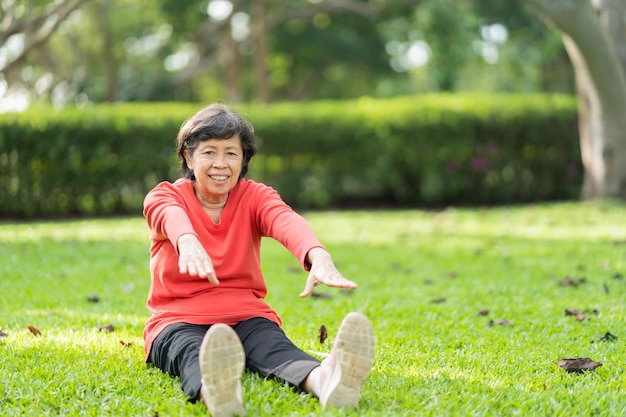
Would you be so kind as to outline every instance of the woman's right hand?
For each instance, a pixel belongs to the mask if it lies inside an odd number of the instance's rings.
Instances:
[[[183,274],[187,273],[192,276],[197,276],[207,278],[213,285],[219,285],[219,281],[215,273],[211,259],[197,237],[192,234],[184,234],[179,237],[177,242],[179,255],[179,272]]]

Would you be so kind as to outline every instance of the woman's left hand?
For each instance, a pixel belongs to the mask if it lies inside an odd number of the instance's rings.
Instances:
[[[354,282],[343,277],[334,264],[332,258],[328,252],[321,248],[312,248],[306,256],[311,266],[304,289],[299,296],[303,298],[309,296],[313,291],[315,287],[321,284],[331,287],[356,289],[358,285]]]

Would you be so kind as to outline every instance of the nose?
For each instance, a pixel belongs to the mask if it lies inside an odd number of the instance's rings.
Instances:
[[[216,155],[213,161],[213,166],[217,168],[221,168],[226,167],[226,159],[225,155],[221,154],[216,154]]]

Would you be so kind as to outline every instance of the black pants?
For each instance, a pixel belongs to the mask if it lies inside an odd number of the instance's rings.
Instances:
[[[264,318],[254,318],[238,323],[233,328],[241,340],[246,358],[246,367],[252,371],[256,372],[267,378],[275,378],[284,383],[288,383],[302,390],[306,378],[311,371],[320,364],[319,360],[304,352],[294,345],[276,323]],[[164,372],[181,378],[182,389],[188,399],[193,402],[199,399],[201,384],[201,375],[198,356],[201,343],[210,325],[197,325],[185,323],[178,323],[166,327],[155,339],[150,350],[149,361]]]

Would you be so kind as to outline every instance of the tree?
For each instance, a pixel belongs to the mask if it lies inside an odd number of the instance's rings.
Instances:
[[[560,32],[564,44],[575,70],[577,92],[579,100],[579,123],[581,154],[585,172],[582,194],[583,199],[602,198],[613,198],[626,199],[626,78],[624,70],[626,60],[623,55],[626,12],[626,0],[522,0],[552,27]],[[622,63],[618,55],[618,49],[622,54]]]
[[[29,53],[42,46],[65,19],[86,0],[62,0],[51,3],[46,2],[42,7],[39,2],[30,1],[26,2],[10,1],[1,1],[1,8],[3,14],[0,24],[0,45],[4,46],[13,37],[21,37],[21,46],[15,56],[0,64],[0,72],[7,74],[13,71],[22,63]]]
[[[333,97],[351,97],[363,93],[377,76],[391,74],[381,37],[377,30],[378,22],[392,15],[413,10],[420,0],[337,0],[286,2],[282,0],[228,0],[232,7],[229,14],[218,18],[210,17],[201,21],[197,20],[198,1],[187,1],[163,0],[164,13],[181,24],[175,26],[185,28],[187,41],[194,45],[195,60],[175,75],[174,85],[181,86],[210,75],[223,80],[224,98],[230,102],[242,101],[249,97],[254,101],[266,103],[273,97],[282,100],[303,100]],[[249,20],[249,32],[243,36],[237,30],[236,19],[246,15]]]

